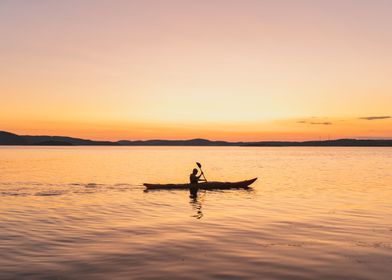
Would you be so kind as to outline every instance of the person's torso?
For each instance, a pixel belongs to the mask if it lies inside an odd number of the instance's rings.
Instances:
[[[198,179],[196,175],[192,174],[190,176],[190,183],[193,184],[197,184],[198,183]]]

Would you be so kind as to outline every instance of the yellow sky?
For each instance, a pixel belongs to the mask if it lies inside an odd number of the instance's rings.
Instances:
[[[176,1],[148,1],[1,1],[0,6],[0,94],[1,100],[0,129],[22,134],[42,134],[63,135],[99,139],[202,138],[236,140],[294,140],[351,137],[392,137],[392,80],[390,76],[392,65],[392,31],[392,1],[378,0],[312,1],[308,0],[286,1],[236,0]]]

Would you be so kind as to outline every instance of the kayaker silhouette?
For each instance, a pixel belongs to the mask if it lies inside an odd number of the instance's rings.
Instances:
[[[190,175],[190,196],[191,198],[195,198],[197,197],[198,189],[199,189],[198,184],[199,181],[206,181],[205,179],[201,179],[201,175],[202,176],[205,174],[201,171],[200,175],[197,175],[198,171],[195,167]]]

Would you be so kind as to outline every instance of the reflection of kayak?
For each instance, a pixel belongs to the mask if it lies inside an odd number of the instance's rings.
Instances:
[[[247,188],[253,183],[257,180],[257,178],[253,178],[253,179],[237,182],[206,182],[198,183],[197,186],[200,189],[204,189],[208,190],[215,189],[228,189],[243,188]],[[145,183],[144,186],[148,189],[188,189],[190,188],[190,184],[151,184]]]

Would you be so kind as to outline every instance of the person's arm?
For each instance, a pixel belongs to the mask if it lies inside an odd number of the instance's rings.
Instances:
[[[204,179],[200,179],[201,177],[204,173],[203,172],[198,176],[198,180],[201,181],[207,181]]]

